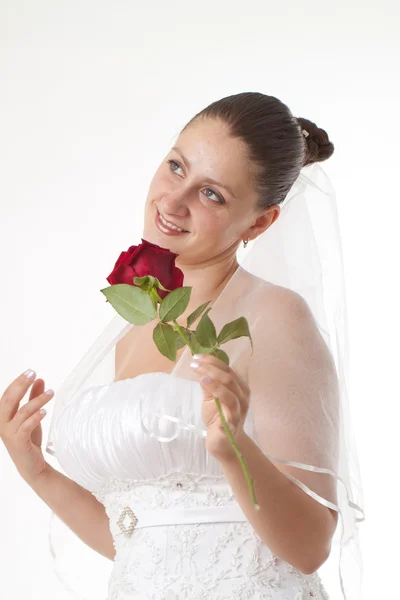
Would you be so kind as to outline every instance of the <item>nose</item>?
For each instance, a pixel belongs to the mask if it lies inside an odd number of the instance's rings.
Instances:
[[[162,197],[160,207],[161,211],[165,216],[170,215],[186,216],[188,213],[188,203],[186,195],[180,191],[174,190],[174,191]]]

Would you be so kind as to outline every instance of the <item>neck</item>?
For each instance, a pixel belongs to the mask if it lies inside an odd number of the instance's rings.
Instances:
[[[223,289],[239,266],[235,255],[229,257],[225,257],[216,263],[208,266],[200,265],[179,265],[178,260],[175,264],[184,272],[184,280],[183,285],[192,287],[192,291],[189,305],[190,311],[196,308],[201,304],[209,300],[212,302],[219,296]]]

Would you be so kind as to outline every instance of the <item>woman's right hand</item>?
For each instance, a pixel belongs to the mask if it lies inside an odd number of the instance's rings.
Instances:
[[[45,473],[48,464],[45,460],[41,449],[42,439],[42,429],[41,422],[45,415],[40,413],[40,409],[51,400],[54,394],[52,390],[44,391],[44,379],[35,379],[36,375],[33,371],[28,371],[15,379],[4,392],[0,400],[0,436],[19,473],[28,484],[34,483],[36,479]],[[20,403],[31,385],[29,401],[20,408]]]

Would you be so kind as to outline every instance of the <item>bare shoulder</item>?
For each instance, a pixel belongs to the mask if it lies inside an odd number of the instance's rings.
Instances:
[[[317,327],[313,314],[306,300],[294,290],[266,281],[259,285],[255,297],[255,302],[262,315],[264,316],[266,321],[270,321],[269,317],[276,321],[277,318],[285,322],[290,321],[292,324],[295,320],[304,324],[307,322],[310,327],[313,326]]]
[[[255,324],[255,337],[264,341],[267,339],[271,340],[271,346],[276,351],[279,347],[284,348],[286,352],[291,350],[298,353],[299,357],[313,357],[315,364],[318,363],[331,371],[335,369],[332,354],[307,301],[298,293],[288,288],[274,284],[270,284],[259,290],[256,300],[257,308],[255,312],[259,315]]]
[[[242,268],[240,275],[239,284],[241,288],[246,290],[246,301],[248,300],[251,305],[252,314],[257,316],[257,321],[266,324],[279,321],[278,322],[285,323],[289,322],[292,324],[296,321],[303,324],[308,323],[309,327],[314,327],[318,329],[314,316],[307,302],[300,294],[289,288],[275,284],[267,280],[258,277]]]
[[[309,326],[317,326],[312,312],[306,300],[301,295],[294,291],[285,287],[273,285],[271,291],[271,296],[275,306],[279,310],[279,314],[283,317],[289,318],[292,320],[302,321],[303,323],[308,322]]]

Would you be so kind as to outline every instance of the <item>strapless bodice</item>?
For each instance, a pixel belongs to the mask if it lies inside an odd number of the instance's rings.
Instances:
[[[67,474],[81,485],[92,491],[115,479],[122,480],[149,481],[159,478],[172,471],[179,471],[205,476],[222,475],[221,465],[205,449],[205,428],[201,416],[203,392],[199,382],[162,373],[149,373],[101,386],[89,388],[62,409],[54,424],[54,448],[60,464]],[[253,428],[250,410],[245,425],[246,432],[252,436]]]
[[[201,415],[203,392],[199,382],[163,373],[151,373],[101,386],[89,388],[66,404],[55,419],[53,441],[57,459],[66,473],[104,504],[109,520],[116,554],[108,592],[108,600],[176,600],[185,598],[193,600],[245,598],[249,600],[269,599],[284,600],[328,600],[317,573],[307,576],[273,554],[255,533],[235,498],[218,461],[206,451],[204,426]],[[254,438],[254,426],[250,409],[244,427],[246,434]]]

